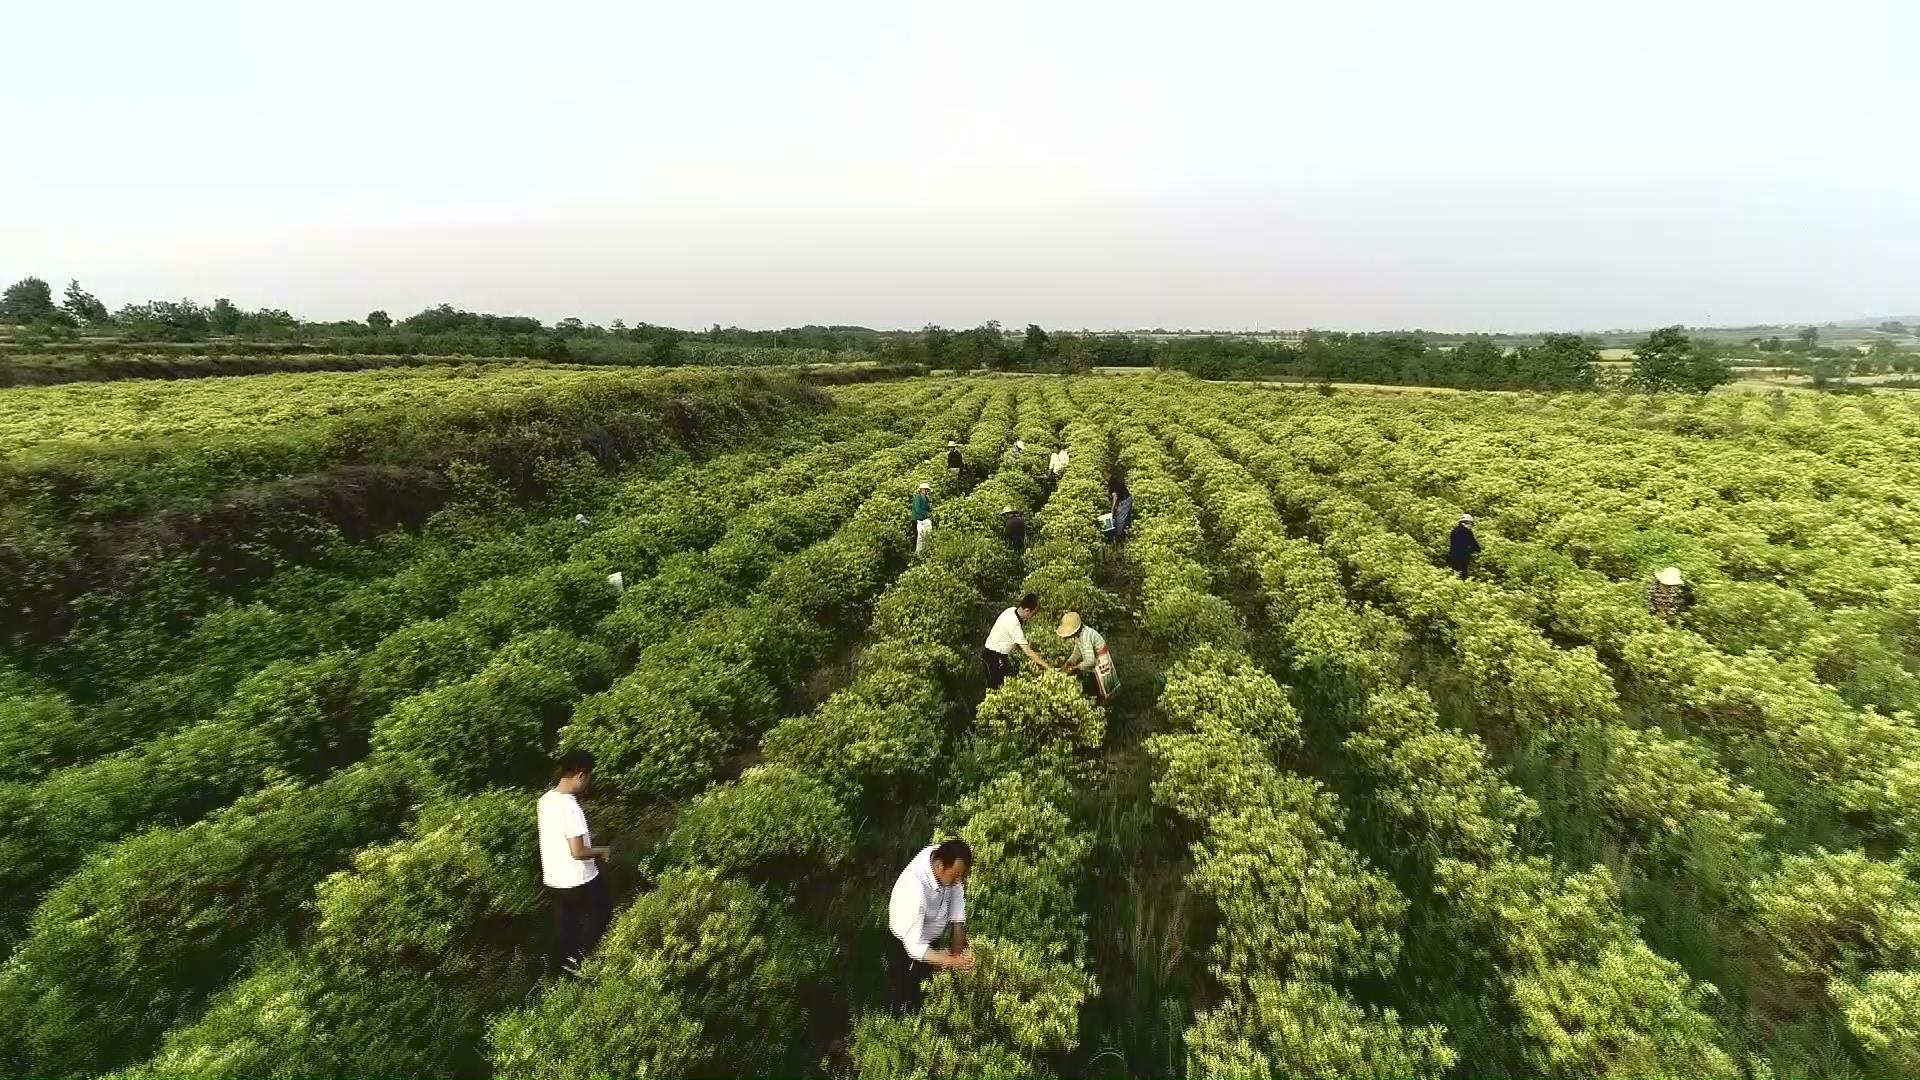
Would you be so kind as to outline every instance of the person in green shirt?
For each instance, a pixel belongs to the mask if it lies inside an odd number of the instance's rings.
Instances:
[[[1063,615],[1057,631],[1059,638],[1073,640],[1072,650],[1062,670],[1077,674],[1081,679],[1084,688],[1104,705],[1118,686],[1117,671],[1104,638],[1096,629],[1084,624],[1078,612],[1070,611]]]
[[[922,481],[912,498],[911,512],[914,529],[914,550],[917,555],[923,551],[931,531],[931,513],[930,484]]]

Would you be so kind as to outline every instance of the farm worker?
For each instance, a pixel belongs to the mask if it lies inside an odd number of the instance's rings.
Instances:
[[[1113,536],[1115,540],[1124,540],[1132,508],[1130,491],[1122,472],[1110,463],[1104,469],[1110,500],[1110,509],[1113,516]]]
[[[1668,566],[1657,572],[1647,592],[1647,605],[1650,613],[1664,620],[1670,620],[1691,603],[1691,593],[1678,567]]]
[[[1073,641],[1072,650],[1062,670],[1078,674],[1085,690],[1104,704],[1118,685],[1116,668],[1103,635],[1089,625],[1085,624],[1078,612],[1070,611],[1063,615],[1056,632],[1058,637]]]
[[[1026,639],[1023,624],[1033,617],[1040,604],[1038,593],[1029,592],[1022,597],[1018,605],[1005,609],[995,621],[986,640],[983,652],[986,671],[986,685],[988,689],[997,689],[1002,685],[1007,674],[1012,653],[1017,646],[1031,662],[1043,669],[1049,668],[1044,658],[1033,649]]]
[[[1009,459],[1017,463],[1020,459],[1025,449],[1024,441],[1016,439],[1009,453]]]
[[[1447,561],[1462,579],[1467,578],[1472,560],[1482,549],[1472,529],[1474,519],[1471,514],[1462,514],[1450,534]]]
[[[1069,458],[1067,449],[1063,447],[1049,456],[1049,470],[1057,477],[1063,473],[1068,464]]]
[[[932,525],[931,520],[930,484],[921,481],[912,499],[911,512],[914,527],[915,543],[914,550],[916,554],[922,552],[930,535]]]
[[[965,840],[951,839],[920,850],[898,876],[891,894],[888,912],[888,928],[903,946],[892,962],[895,1010],[903,1013],[919,1009],[924,985],[939,967],[963,972],[972,969],[976,962],[967,938],[964,887],[973,863],[973,852]],[[950,929],[952,941],[945,950],[933,946]]]
[[[538,833],[543,882],[551,898],[557,933],[557,964],[566,975],[577,976],[583,959],[596,947],[608,924],[610,908],[602,864],[612,856],[610,846],[592,846],[589,828],[577,798],[590,786],[595,761],[591,752],[572,750],[560,759],[556,784],[537,801]]]
[[[964,463],[963,457],[957,441],[949,440],[948,445],[947,465],[950,478],[956,482],[960,480]]]
[[[1023,512],[1015,506],[1007,505],[1003,511],[1006,541],[1010,548],[1016,551],[1024,550],[1026,526]]]
[[[574,520],[577,527],[583,530],[587,529],[590,524],[589,518],[583,513],[577,513]]]

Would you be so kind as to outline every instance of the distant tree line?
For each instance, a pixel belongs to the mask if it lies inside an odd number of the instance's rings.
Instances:
[[[549,326],[534,317],[470,312],[445,303],[399,319],[377,309],[361,320],[307,321],[275,308],[243,309],[222,297],[205,306],[191,299],[148,301],[112,309],[74,280],[57,301],[48,281],[28,276],[0,292],[0,323],[15,325],[52,348],[114,351],[100,340],[189,348],[198,343],[240,354],[293,350],[351,355],[500,356],[577,362],[661,366],[715,362],[774,362],[777,352],[794,351],[807,360],[864,359],[967,371],[1079,372],[1104,367],[1151,367],[1215,379],[1267,379],[1504,389],[1572,390],[1616,386],[1650,390],[1704,390],[1730,380],[1729,346],[1669,326],[1640,342],[1628,371],[1604,366],[1595,340],[1574,334],[1451,337],[1424,330],[1383,333],[1306,332],[1296,340],[1202,333],[1071,333],[1030,325],[1016,334],[991,321],[965,330],[931,325],[912,331],[883,331],[859,326],[813,325],[765,331],[714,325],[698,331],[618,320],[605,327],[569,317]],[[1746,345],[1761,353],[1785,353],[1821,384],[1874,370],[1904,370],[1912,356],[1883,340],[1863,358],[1853,349],[1821,349],[1816,328],[1807,327],[1791,340],[1752,338]]]

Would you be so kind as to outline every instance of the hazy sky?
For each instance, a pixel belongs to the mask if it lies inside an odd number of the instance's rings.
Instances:
[[[1920,5],[1908,0],[1265,2],[557,2],[18,2],[0,20],[8,41],[0,71],[0,277],[78,278],[109,303],[187,295],[356,319],[377,306],[401,315],[442,300],[479,310],[698,325],[1041,323],[1069,327],[1583,328],[1818,319],[1920,311]]]

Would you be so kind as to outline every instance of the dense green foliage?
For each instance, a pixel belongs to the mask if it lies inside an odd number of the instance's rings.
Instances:
[[[1226,1076],[1894,1076],[1920,1068],[1920,617],[1919,415],[1898,399],[1747,400],[1670,394],[1429,395],[1290,392],[1174,378],[942,378],[828,390],[742,373],[613,374],[468,375],[499,398],[431,403],[446,373],[410,372],[380,390],[275,402],[271,382],[112,388],[140,451],[121,457],[109,425],[57,448],[19,419],[20,461],[62,461],[105,486],[46,487],[3,520],[104,537],[197,498],[217,503],[275,452],[328,469],[345,431],[400,440],[366,455],[440,446],[438,504],[381,511],[405,524],[283,548],[243,516],[226,539],[261,561],[246,586],[155,558],[124,594],[82,588],[64,622],[28,626],[0,660],[0,1073],[160,1077],[441,1075]],[[554,977],[532,809],[558,751],[599,756],[586,804],[615,908],[612,929],[577,980]],[[886,1008],[886,891],[915,850],[947,836],[969,841],[968,934],[978,965],[934,976],[917,1011]],[[1003,687],[983,692],[978,652],[990,621],[1026,589],[1043,597],[1029,640],[1058,662],[1057,619],[1076,609],[1113,645],[1122,687],[1106,706],[1022,658]],[[1124,466],[1138,512],[1125,545],[1100,535],[1106,463]],[[1695,601],[1668,621],[1647,610],[1646,576],[1682,565]],[[1465,577],[1444,564],[1447,530],[1469,510],[1484,550]],[[1008,349],[1053,364],[1075,339],[1033,327]],[[907,499],[926,480],[934,533],[913,552]],[[1513,356],[1471,341],[1454,351],[1492,371]],[[411,408],[443,428],[410,444],[398,417]],[[1028,513],[1023,551],[1002,540],[1006,506]],[[286,422],[248,429],[246,411],[279,406]],[[248,313],[215,304],[205,318],[244,329]],[[148,496],[117,486],[145,475],[173,486]]]

